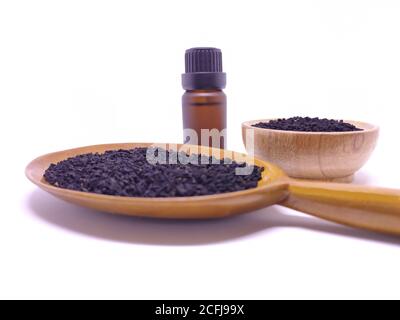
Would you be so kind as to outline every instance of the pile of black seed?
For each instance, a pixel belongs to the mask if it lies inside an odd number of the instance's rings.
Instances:
[[[292,118],[284,119],[272,120],[268,122],[262,122],[252,125],[255,127],[267,129],[304,132],[343,132],[362,131],[362,129],[358,128],[352,124],[344,122],[343,120],[335,120],[315,118],[305,117],[294,117]]]
[[[236,168],[246,167],[246,163],[238,163],[228,159],[225,161],[198,155],[191,155],[189,164],[173,164],[172,160],[164,164],[152,164],[147,161],[146,156],[147,148],[137,148],[129,150],[108,151],[102,154],[95,153],[85,154],[70,158],[55,164],[51,164],[44,174],[46,181],[54,186],[74,190],[101,194],[131,197],[176,197],[209,195],[244,190],[256,187],[264,169],[255,165],[250,175],[236,175]],[[162,151],[165,159],[176,159],[179,153],[156,149],[155,155]],[[193,164],[193,160],[198,160],[197,164]],[[206,159],[208,164],[202,164]],[[212,160],[218,163],[213,165]]]

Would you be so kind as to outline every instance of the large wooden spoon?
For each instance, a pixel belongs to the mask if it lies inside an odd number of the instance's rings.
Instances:
[[[350,226],[385,233],[400,234],[400,190],[395,190],[351,185],[316,182],[307,182],[289,178],[283,171],[273,164],[250,157],[240,153],[202,147],[187,146],[186,152],[193,153],[212,154],[218,157],[227,157],[256,164],[265,168],[262,179],[256,188],[243,191],[206,196],[166,198],[145,198],[112,196],[74,191],[60,188],[50,185],[44,180],[43,175],[50,164],[81,154],[95,152],[102,153],[108,150],[129,149],[154,145],[149,143],[128,143],[126,144],[111,144],[91,146],[68,150],[44,155],[32,161],[26,168],[26,175],[35,184],[44,190],[64,200],[83,206],[111,213],[138,216],[165,218],[190,219],[217,218],[230,216],[251,211],[272,205],[277,204],[301,211],[323,219]],[[168,149],[177,145],[164,145]]]

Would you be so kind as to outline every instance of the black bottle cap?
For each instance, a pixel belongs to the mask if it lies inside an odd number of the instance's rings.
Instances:
[[[222,64],[222,54],[221,49],[205,47],[200,47],[198,48],[193,48],[186,50],[185,57],[185,72],[182,76],[182,85],[185,90],[217,89],[223,89],[226,85],[226,75],[223,71]]]

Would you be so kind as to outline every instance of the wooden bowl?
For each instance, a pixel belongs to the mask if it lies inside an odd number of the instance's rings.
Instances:
[[[344,182],[350,182],[354,179],[354,174],[367,162],[375,148],[379,134],[379,127],[368,123],[353,121],[345,121],[355,125],[364,131],[332,133],[318,133],[283,131],[253,127],[254,124],[261,122],[267,122],[273,119],[247,121],[242,124],[243,139],[247,152],[251,154],[254,145],[254,156],[263,160],[268,161],[277,165],[281,168],[291,177],[301,179],[308,179],[325,181]],[[246,138],[246,132],[248,132],[248,138]],[[254,131],[247,131],[249,129]]]

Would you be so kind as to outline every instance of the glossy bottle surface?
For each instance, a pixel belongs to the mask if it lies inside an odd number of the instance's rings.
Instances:
[[[184,139],[186,143],[196,144],[220,148],[226,148],[226,113],[226,94],[221,90],[191,90],[185,92],[182,99],[183,129],[185,129]],[[197,136],[197,141],[187,133],[195,132]]]

